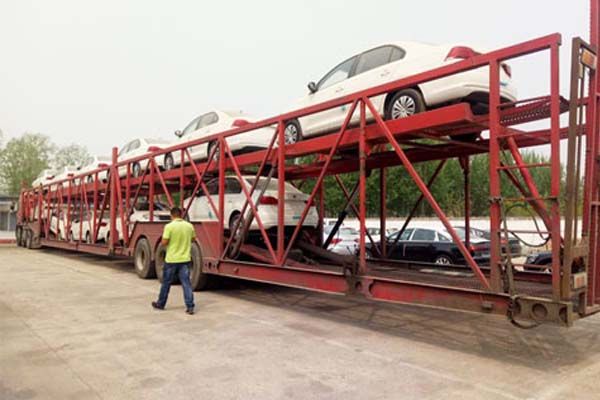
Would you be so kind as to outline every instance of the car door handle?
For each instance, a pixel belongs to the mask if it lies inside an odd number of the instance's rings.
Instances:
[[[382,77],[384,77],[390,75],[390,71],[384,71],[379,75]]]
[[[339,93],[344,91],[344,88],[337,88],[335,91],[335,93]]]

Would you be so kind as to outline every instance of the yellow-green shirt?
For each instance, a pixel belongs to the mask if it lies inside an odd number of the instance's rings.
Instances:
[[[180,217],[172,221],[165,226],[162,238],[170,240],[167,247],[165,262],[170,263],[182,263],[191,261],[191,246],[192,240],[196,237],[194,228],[192,224],[181,219]]]

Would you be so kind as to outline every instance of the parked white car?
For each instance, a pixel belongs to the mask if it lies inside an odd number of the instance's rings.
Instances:
[[[129,142],[120,149],[118,156],[118,160],[119,162],[133,159],[159,150],[170,145],[171,141],[163,139],[139,138]],[[141,162],[134,162],[131,166],[131,177],[138,177],[142,175],[147,167],[148,161]],[[127,166],[125,165],[119,167],[119,176],[124,178],[127,174]]]
[[[327,248],[331,252],[344,255],[355,255],[358,248],[359,240],[359,231],[354,228],[341,226]],[[323,233],[323,243],[328,238],[334,226],[329,225],[324,228]]]
[[[85,213],[81,225],[79,215],[75,215],[71,224],[69,240],[79,241],[81,231],[81,240],[90,244],[92,239],[93,215]],[[141,202],[134,207],[130,216],[130,223],[129,228],[131,234],[136,221],[150,221],[149,206],[148,202]],[[98,230],[97,241],[107,242],[109,237],[110,229],[110,221],[109,212],[105,211]],[[154,202],[154,221],[170,221],[170,212],[167,206],[159,202]],[[123,240],[124,238],[121,220],[117,214],[116,225],[116,229],[119,236],[119,240]]]
[[[225,178],[225,197],[224,224],[226,228],[232,229],[241,215],[241,211],[246,201],[241,184],[245,185],[249,192],[256,178],[252,176],[244,176],[241,182],[237,177],[229,176]],[[260,192],[267,182],[267,178],[260,178],[252,198],[258,209],[258,213],[265,229],[277,226],[278,220],[278,179],[270,179],[263,195],[259,198]],[[296,226],[306,205],[309,196],[286,182],[285,187],[285,198],[284,225],[289,226]],[[190,221],[215,221],[219,219],[210,204],[204,192],[200,190],[194,199],[188,213]],[[216,208],[219,204],[218,179],[213,179],[207,183],[207,189]],[[303,223],[303,227],[316,227],[318,223],[318,215],[315,207],[311,206]],[[249,229],[258,231],[259,227],[255,217]],[[245,214],[249,216],[251,212],[249,205]],[[184,203],[188,204],[190,197]]]
[[[92,156],[85,161],[83,165],[78,169],[78,174],[85,174],[100,168],[107,168],[111,163],[111,157],[105,156]],[[106,182],[108,177],[108,170],[104,170],[99,172],[98,173],[98,182]],[[94,180],[94,175],[90,175],[85,178],[85,183],[92,183]]]
[[[32,183],[32,187],[36,187],[50,183],[54,180],[56,173],[53,169],[44,169]]]
[[[55,176],[51,181],[52,182],[56,182],[71,178],[76,174],[77,174],[78,170],[77,166],[66,166],[59,170]],[[68,182],[63,182],[64,187],[68,186]]]
[[[294,109],[305,108],[360,91],[470,58],[480,53],[466,46],[434,45],[412,42],[396,42],[371,49],[347,59],[332,69],[317,83],[309,83],[309,94],[298,101]],[[413,87],[371,98],[372,103],[380,115],[389,120],[410,116],[430,108],[460,101],[469,102],[478,108],[488,102],[489,84],[489,67],[481,68],[422,83]],[[303,138],[330,132],[341,128],[350,107],[346,105],[286,122],[286,143],[295,143]],[[502,64],[500,80],[502,100],[515,102],[517,95],[511,79],[512,72],[509,65]],[[359,123],[360,113],[356,111],[351,122]],[[371,121],[373,117],[367,109],[367,116]]]
[[[216,110],[204,114],[194,119],[181,131],[175,132],[179,139],[176,143],[185,143],[206,137],[229,130],[242,127],[257,120],[241,111],[222,111]],[[227,143],[232,152],[251,151],[266,148],[268,147],[276,131],[273,127],[265,127],[226,138]],[[205,143],[188,148],[190,155],[194,161],[208,159],[209,155],[216,143],[213,142],[209,143]],[[181,152],[177,151],[172,153],[166,153],[161,164],[166,171],[181,164]],[[189,162],[189,159],[184,157],[185,162]]]

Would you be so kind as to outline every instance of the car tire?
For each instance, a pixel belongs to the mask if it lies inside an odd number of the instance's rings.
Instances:
[[[386,103],[384,114],[385,120],[393,120],[408,117],[422,112],[426,110],[425,102],[421,93],[414,89],[403,89],[393,94]]]
[[[302,141],[303,137],[301,125],[297,119],[294,119],[287,122],[284,129],[285,145],[290,145]]]
[[[239,255],[239,249],[245,240],[245,237],[242,236],[241,232],[244,222],[239,211],[234,211],[230,216],[228,225],[229,229],[229,234],[231,235],[236,225],[238,220],[240,220],[240,225],[232,242],[228,250],[228,256],[232,259],[236,259]]]
[[[213,162],[218,164],[219,157],[220,153],[217,142],[213,141],[211,142],[210,142],[207,148],[207,160],[208,160],[214,148],[216,148],[215,154],[213,160]]]
[[[143,279],[149,279],[155,277],[155,266],[152,260],[152,252],[150,244],[148,240],[144,236],[137,241],[134,252],[134,264],[135,270],[138,276]]]
[[[163,166],[164,170],[168,171],[174,168],[174,161],[173,156],[171,153],[167,153],[164,157]]]
[[[454,265],[455,263],[454,259],[449,255],[444,253],[442,253],[437,255],[434,261],[435,264],[440,265]]]
[[[139,163],[138,162],[134,162],[132,166],[132,176],[137,178],[137,177],[141,176],[141,167]]]

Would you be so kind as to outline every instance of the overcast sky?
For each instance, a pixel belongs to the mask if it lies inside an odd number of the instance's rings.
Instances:
[[[50,1],[0,0],[0,129],[10,138],[27,131],[47,134],[58,144],[80,143],[86,145],[91,152],[108,154],[111,148],[137,136],[170,138],[175,129],[184,127],[192,118],[213,108],[241,109],[258,116],[271,116],[282,111],[306,93],[306,82],[319,78],[342,59],[372,46],[395,40],[416,40],[437,43],[467,43],[491,49],[555,32],[563,33],[561,84],[563,95],[568,96],[569,43],[573,35],[588,38],[589,5],[587,0],[514,0],[492,1],[473,0],[299,1],[123,1]],[[549,93],[548,72],[543,56],[513,64],[514,75],[521,98]]]

